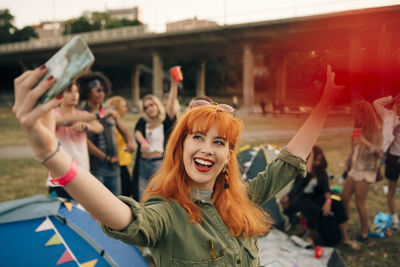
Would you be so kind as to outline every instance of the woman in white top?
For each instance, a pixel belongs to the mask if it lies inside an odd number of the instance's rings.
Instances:
[[[177,98],[177,92],[178,82],[171,78],[170,90],[166,107],[166,110],[160,101],[155,95],[146,95],[142,100],[142,116],[138,121],[135,127],[134,133],[136,141],[138,145],[138,151],[136,155],[135,165],[133,173],[134,186],[138,187],[136,192],[136,188],[133,188],[133,194],[136,200],[140,200],[144,189],[148,181],[161,166],[164,149],[173,126],[176,120],[176,113],[175,102]]]

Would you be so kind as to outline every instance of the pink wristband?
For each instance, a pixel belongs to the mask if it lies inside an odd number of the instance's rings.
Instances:
[[[101,107],[100,110],[99,115],[102,120],[104,117],[104,107]]]
[[[142,144],[147,143],[149,142],[145,139],[144,139],[139,143]]]
[[[332,199],[328,198],[330,199],[326,199],[326,203],[331,204],[332,203]]]
[[[59,178],[50,179],[50,181],[53,185],[57,185],[64,186],[66,185],[75,179],[77,175],[79,165],[77,163],[73,158],[72,160],[72,164],[70,168],[66,173],[65,175]]]

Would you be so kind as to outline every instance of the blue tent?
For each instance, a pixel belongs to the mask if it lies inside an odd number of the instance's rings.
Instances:
[[[86,211],[71,203],[49,198],[41,194],[33,197],[0,203],[0,256],[1,266],[81,266],[85,267],[100,266],[149,266],[136,247],[108,237],[101,231],[96,222]]]
[[[263,145],[245,145],[240,148],[239,152],[237,157],[241,173],[244,180],[250,180],[256,177],[257,173],[264,171],[267,165],[273,161],[279,154],[280,152],[276,146],[267,144]],[[267,201],[263,206],[264,210],[267,211],[274,221],[274,226],[282,230],[284,227],[284,221],[282,217],[278,206],[276,202],[276,198],[275,197]]]

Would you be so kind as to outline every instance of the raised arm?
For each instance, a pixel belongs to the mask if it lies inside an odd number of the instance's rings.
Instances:
[[[175,104],[176,98],[177,100],[178,82],[173,79],[171,79],[170,89],[168,97],[167,105],[166,109],[168,117],[171,119],[173,119],[176,115]]]
[[[85,114],[78,114],[63,116],[64,117],[58,116],[56,114],[56,126],[69,126],[77,122],[90,122],[96,120],[97,120],[96,114],[94,113],[89,113]]]
[[[78,129],[76,130],[86,130],[95,133],[99,133],[103,131],[104,131],[104,127],[102,125],[99,121],[100,116],[98,112],[94,113],[76,114],[71,115],[61,116],[56,115],[56,126],[68,126],[72,125]],[[110,116],[115,116],[116,112],[112,110],[106,110],[104,113],[104,118],[106,118]]]
[[[290,141],[287,146],[288,150],[295,155],[300,157],[306,159],[317,139],[321,131],[324,124],[329,111],[333,106],[335,101],[339,94],[339,91],[345,87],[341,86],[338,86],[334,84],[335,73],[331,71],[331,67],[329,64],[327,67],[327,80],[325,85],[323,94],[319,102],[315,107],[305,122],[296,134]]]
[[[57,139],[55,135],[55,118],[52,109],[59,105],[61,100],[54,98],[50,102],[34,107],[35,104],[39,98],[44,93],[54,84],[55,80],[52,76],[48,79],[35,86],[36,82],[48,71],[44,65],[34,70],[25,72],[20,76],[14,80],[15,102],[14,101],[13,111],[19,121],[30,144],[37,158],[42,159],[46,159],[50,155],[54,155],[47,159],[43,164],[55,178],[64,176],[67,173],[73,173],[72,162],[71,156],[61,148],[57,153]],[[93,176],[87,171],[78,167],[75,178],[69,183],[65,187],[69,194],[97,219],[109,227],[118,230],[122,229],[129,225],[134,219],[130,208],[116,197],[102,184]]]
[[[377,99],[373,102],[373,105],[376,111],[381,118],[381,119],[385,119],[388,114],[389,116],[390,111],[389,110],[385,108],[385,105],[392,103],[393,103],[393,97],[390,95],[388,96]]]

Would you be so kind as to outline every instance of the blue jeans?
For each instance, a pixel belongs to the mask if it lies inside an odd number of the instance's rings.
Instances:
[[[113,175],[106,175],[99,173],[93,173],[94,176],[110,190],[113,194],[117,196],[121,194],[121,186],[120,171],[119,169],[120,168],[116,169]]]
[[[162,163],[162,158],[151,159],[141,158],[140,157],[139,164],[139,189],[138,196],[140,200],[143,196],[143,192],[147,185],[150,178],[157,172],[160,167]]]

